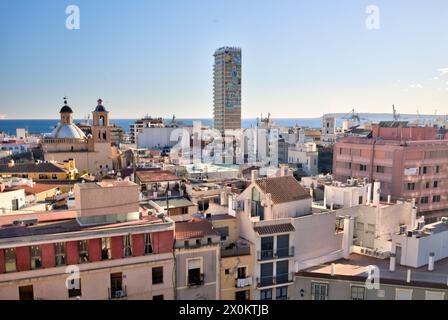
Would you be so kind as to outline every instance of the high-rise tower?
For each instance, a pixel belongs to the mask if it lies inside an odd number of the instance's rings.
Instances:
[[[234,47],[223,47],[216,50],[214,54],[215,59],[214,68],[214,127],[223,133],[227,129],[241,129],[241,49]]]

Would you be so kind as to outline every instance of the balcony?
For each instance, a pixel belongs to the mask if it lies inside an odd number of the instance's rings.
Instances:
[[[280,248],[275,249],[277,250],[265,250],[257,251],[257,259],[258,261],[269,260],[277,259],[288,258],[294,257],[294,246],[290,246],[292,247]]]
[[[230,257],[241,256],[250,255],[251,253],[250,249],[250,245],[249,243],[241,242],[239,240],[239,242],[235,244],[233,243],[226,247],[222,247],[221,252],[221,257],[225,258],[226,257]]]
[[[294,274],[295,273],[292,272],[283,274],[278,274],[275,276],[267,276],[261,277],[256,279],[257,287],[258,288],[280,285],[285,284],[289,284],[294,282]]]
[[[249,286],[251,286],[253,282],[252,279],[252,277],[247,277],[245,278],[241,278],[235,279],[235,287],[238,288],[243,288]]]
[[[123,299],[127,298],[127,289],[125,285],[124,287],[120,288],[108,288],[108,295],[110,300],[116,300]]]

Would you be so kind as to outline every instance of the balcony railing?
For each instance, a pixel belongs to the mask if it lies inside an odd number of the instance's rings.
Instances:
[[[246,246],[238,246],[222,248],[221,251],[221,257],[226,257],[239,256],[250,255],[250,246],[248,245]]]
[[[279,274],[275,275],[277,276],[267,276],[261,277],[256,279],[257,286],[258,288],[271,286],[283,284],[286,284],[294,282],[294,273],[290,272],[291,273]]]
[[[252,277],[247,277],[245,278],[237,278],[235,282],[235,287],[238,288],[242,288],[247,286],[251,286],[253,282],[252,281]]]
[[[293,257],[294,255],[294,246],[290,246],[292,247],[278,248],[275,250],[270,249],[268,250],[263,250],[257,251],[257,257],[258,261],[267,260],[277,259]]]
[[[123,299],[127,297],[127,291],[126,286],[125,286],[120,289],[114,288],[108,288],[108,293],[109,299]]]

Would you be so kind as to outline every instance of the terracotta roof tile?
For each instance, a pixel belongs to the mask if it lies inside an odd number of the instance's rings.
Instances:
[[[176,222],[175,226],[176,240],[185,240],[189,239],[200,238],[208,236],[219,236],[219,233],[214,229],[212,224],[208,221],[203,219],[193,219],[187,222]]]
[[[269,225],[263,226],[255,226],[254,229],[259,235],[264,235],[282,233],[290,232],[294,232],[295,230],[294,226],[290,223],[286,223],[284,224]]]
[[[274,177],[259,179],[256,180],[256,184],[266,193],[271,193],[271,198],[274,204],[294,201],[311,198],[310,194],[304,189],[294,177],[290,176],[283,176],[279,177]]]
[[[173,181],[177,181],[181,179],[171,172],[169,171],[156,170],[158,171],[138,171],[137,170],[136,175],[140,181],[144,183],[156,182]]]

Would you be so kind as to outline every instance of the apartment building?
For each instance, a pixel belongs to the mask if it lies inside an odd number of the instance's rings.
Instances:
[[[193,218],[188,221],[175,223],[175,244],[174,248],[176,272],[175,278],[176,300],[220,300],[220,242],[221,236],[213,227],[212,223],[202,218]]]
[[[355,254],[351,254],[348,260],[342,259],[303,270],[296,273],[294,289],[294,299],[301,300],[444,300],[448,299],[447,275],[448,271],[448,259],[441,260],[435,264],[434,272],[424,267],[416,269],[398,266],[391,271],[389,259],[381,259]]]
[[[215,59],[213,76],[214,80],[213,90],[214,100],[214,128],[218,130],[223,134],[226,129],[241,129],[241,49],[233,47],[223,47],[216,50],[214,54]]]
[[[294,242],[295,228],[290,218],[310,214],[311,204],[311,197],[298,183],[292,176],[285,176],[261,179],[256,179],[256,172],[252,171],[252,183],[235,199],[239,204],[240,210],[237,214],[241,237],[253,243],[255,248],[254,261],[255,300],[269,300],[273,299],[280,300],[289,299],[291,292],[290,286],[293,282],[293,271],[295,267],[294,255],[295,257]]]
[[[255,291],[254,288],[254,248],[253,244],[246,240],[239,237],[239,231],[236,217],[226,214],[210,214],[206,219],[212,223],[214,228],[220,235],[220,297],[224,300],[253,300]]]
[[[78,171],[76,167],[75,160],[69,159],[63,162],[49,161],[38,161],[27,163],[16,163],[11,159],[7,165],[0,165],[0,177],[5,178],[9,178],[14,177],[30,179],[37,181],[54,181],[69,180],[73,181],[77,178]]]
[[[16,215],[12,214],[0,216],[0,299],[45,300],[86,299],[174,299],[173,264],[174,223],[171,219],[149,215],[139,209],[137,184],[127,181],[111,181],[106,182],[75,185],[76,209],[69,211],[45,212]]]
[[[440,135],[438,128],[424,127],[411,127],[405,122],[385,122],[373,127],[373,138],[347,137],[337,142],[334,147],[333,170],[333,175],[336,180],[345,181],[350,178],[366,179],[370,182],[381,181],[381,200],[385,201],[389,194],[393,200],[402,199],[416,199],[416,204],[420,213],[448,209],[448,141],[445,134]]]

